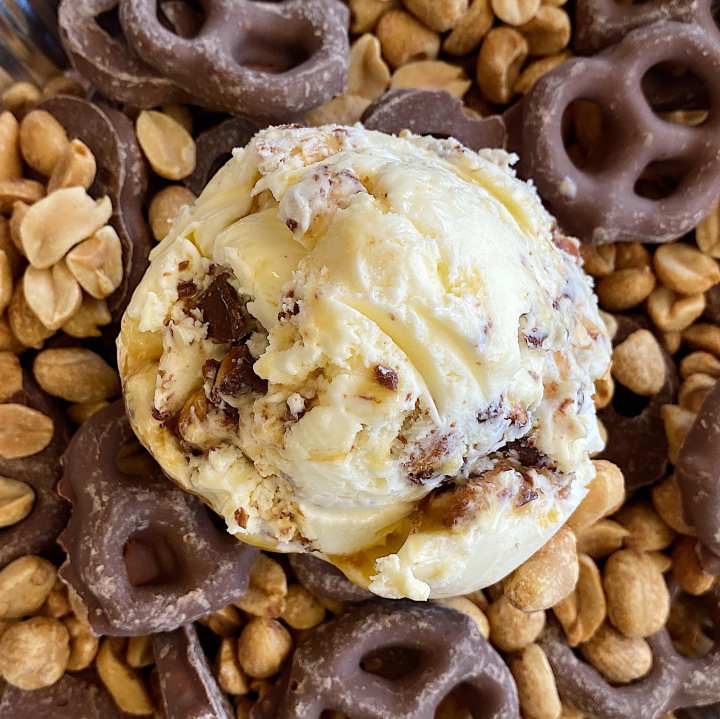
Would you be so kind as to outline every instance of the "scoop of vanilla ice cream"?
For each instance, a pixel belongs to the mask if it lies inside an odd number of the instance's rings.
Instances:
[[[532,186],[515,178],[509,154],[499,150],[472,152],[455,141],[405,135],[394,137],[356,127],[327,126],[318,128],[278,127],[261,131],[222,168],[151,256],[151,264],[123,319],[118,351],[127,407],[135,432],[171,478],[209,502],[239,539],[276,551],[310,551],[331,561],[353,579],[383,596],[422,599],[463,594],[498,581],[547,541],[577,506],[595,472],[588,456],[601,448],[593,402],[594,382],[609,366],[609,341],[574,240],[561,235]]]

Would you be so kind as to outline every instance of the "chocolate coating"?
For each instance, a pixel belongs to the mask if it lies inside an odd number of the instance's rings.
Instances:
[[[317,628],[298,646],[282,683],[275,692],[259,702],[250,714],[253,719],[317,719],[325,709],[338,711],[352,719],[432,719],[439,704],[452,690],[461,685],[466,689],[468,708],[474,719],[516,719],[519,715],[516,687],[506,664],[479,632],[475,624],[468,616],[436,604],[411,602],[406,600],[373,600],[353,607],[344,614]],[[361,663],[370,655],[382,658],[382,650],[388,652],[388,676],[380,675],[362,668]]]
[[[190,624],[171,632],[159,634],[153,638],[153,647],[165,719],[232,719],[233,715],[232,708],[217,683],[199,641],[195,628]]]
[[[246,590],[249,568],[257,551],[241,543],[213,523],[208,509],[196,498],[176,488],[135,440],[121,402],[117,402],[88,419],[77,432],[63,458],[64,470],[59,492],[73,504],[71,520],[59,540],[69,556],[59,573],[77,591],[88,608],[88,619],[95,633],[113,635],[137,635],[171,630],[227,605]]]
[[[372,593],[348,580],[341,571],[328,562],[308,554],[289,554],[289,562],[299,582],[315,596],[343,602],[357,602],[372,598]]]
[[[406,128],[416,134],[440,137],[453,137],[469,148],[476,150],[487,148],[500,148],[504,147],[506,131],[503,120],[499,115],[483,118],[474,116],[467,111],[462,101],[443,91],[403,90],[394,90],[385,94],[368,107],[362,117],[362,121],[366,128],[392,134],[397,134]]]

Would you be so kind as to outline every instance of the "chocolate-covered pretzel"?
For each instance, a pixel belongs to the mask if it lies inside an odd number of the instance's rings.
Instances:
[[[657,243],[672,240],[691,230],[709,211],[720,189],[720,42],[716,33],[710,33],[693,24],[660,22],[630,32],[621,42],[593,57],[571,59],[540,79],[522,102],[521,133],[510,133],[511,148],[520,151],[519,174],[534,181],[541,195],[565,231],[593,244],[629,240]],[[700,79],[707,90],[711,108],[706,122],[694,127],[668,121],[655,114],[642,93],[642,78],[650,68],[665,62],[679,62]],[[562,127],[565,111],[576,99],[594,101],[601,107],[605,121],[603,137],[592,161],[580,168],[574,163],[563,144]],[[667,176],[669,183],[659,200],[644,196],[643,175],[649,169]]]
[[[89,609],[88,620],[96,633],[113,635],[135,635],[171,630],[225,606],[244,593],[255,550],[241,543],[213,523],[208,509],[196,498],[178,489],[162,475],[160,469],[136,441],[126,418],[122,402],[117,402],[86,421],[77,432],[63,458],[64,470],[59,492],[73,504],[71,520],[59,540],[69,556],[60,571],[61,575],[79,594]]]
[[[157,0],[121,0],[120,19],[128,42],[141,58],[193,95],[197,104],[232,113],[282,120],[300,115],[344,90],[349,62],[348,26],[349,10],[340,0],[289,0],[273,3],[259,3],[246,0],[203,0],[206,19],[194,38],[184,38],[164,27],[157,16]]]
[[[232,719],[233,713],[225,695],[219,687],[207,660],[194,627],[190,624],[179,628],[172,632],[158,634],[153,639],[153,649],[165,719]]]
[[[683,444],[678,457],[675,474],[683,499],[684,512],[688,521],[695,528],[699,539],[708,551],[712,553],[720,562],[720,381],[718,381],[707,396]],[[702,564],[707,565],[712,563],[712,557],[706,557]]]
[[[341,571],[328,562],[308,554],[289,554],[289,562],[299,582],[311,593],[320,598],[344,602],[357,602],[366,600],[374,596],[369,591],[352,583]]]
[[[54,545],[58,536],[67,523],[69,512],[67,506],[56,493],[56,484],[60,475],[60,458],[68,443],[69,435],[66,418],[59,404],[40,389],[29,372],[23,372],[23,389],[9,398],[8,402],[25,405],[42,413],[52,419],[54,431],[52,439],[46,448],[35,454],[25,457],[13,459],[0,458],[0,475],[25,482],[33,489],[35,496],[33,507],[28,516],[18,523],[6,528],[0,528],[0,568],[20,556],[44,552]]]
[[[462,101],[443,91],[405,90],[394,90],[385,94],[368,107],[362,117],[362,121],[366,128],[392,134],[397,134],[406,129],[421,135],[431,135],[442,138],[453,137],[471,149],[478,150],[485,148],[502,148],[505,143],[505,128],[503,120],[499,115],[485,118],[474,116],[467,111]]]
[[[129,103],[140,108],[147,108],[166,103],[190,101],[189,95],[169,79],[138,58],[127,46],[118,23],[107,29],[100,24],[100,19],[117,10],[120,0],[61,0],[58,12],[58,21],[62,43],[75,69],[106,97],[121,103]]]
[[[64,126],[70,137],[82,140],[94,154],[97,166],[96,178],[89,192],[95,197],[108,195],[112,201],[113,213],[110,221],[117,233],[123,248],[123,278],[121,284],[106,301],[114,319],[119,319],[147,266],[151,242],[148,228],[142,213],[142,208],[147,186],[147,169],[131,123],[126,116],[116,110],[75,97],[59,96],[46,101],[40,106],[49,112]]]
[[[353,607],[344,614],[317,628],[298,646],[283,681],[277,691],[260,701],[251,714],[252,719],[318,719],[324,710],[334,710],[354,719],[432,719],[439,704],[452,690],[463,687],[468,708],[474,719],[516,719],[519,715],[516,687],[506,664],[479,632],[475,624],[468,616],[439,605],[405,601],[373,600]],[[383,662],[383,652],[391,662],[383,672],[374,670],[371,665]]]
[[[205,186],[225,161],[229,159],[234,148],[241,148],[247,144],[261,127],[250,121],[242,118],[231,118],[200,134],[196,137],[197,159],[196,167],[193,173],[184,180],[184,184],[196,195],[200,195]]]
[[[677,370],[670,356],[662,349],[666,368],[665,381],[660,391],[648,398],[625,396],[620,388],[616,388],[613,402],[598,412],[609,436],[602,456],[618,465],[623,472],[628,490],[651,484],[665,477],[669,462],[667,438],[661,413],[662,405],[673,403],[678,385]],[[649,329],[650,325],[645,318],[617,315],[618,328],[613,341],[614,345],[621,343],[631,334],[640,329]],[[634,405],[641,401],[641,406]]]

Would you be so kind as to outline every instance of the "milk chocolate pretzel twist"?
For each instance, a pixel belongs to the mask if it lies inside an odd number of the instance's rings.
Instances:
[[[157,15],[157,0],[121,0],[120,15],[126,39],[140,57],[200,100],[199,104],[233,113],[282,120],[301,114],[343,90],[349,64],[348,29],[349,9],[338,0],[286,0],[274,3],[260,3],[247,0],[201,0],[206,15],[204,24],[193,38],[183,38],[164,27]]]
[[[365,589],[352,583],[342,572],[330,563],[309,554],[288,554],[290,565],[298,580],[307,590],[317,597],[343,602],[357,602],[372,598],[372,593]]]
[[[684,657],[674,647],[666,629],[662,630],[647,640],[653,652],[653,665],[647,676],[627,686],[611,686],[593,667],[581,660],[567,643],[559,624],[552,618],[539,640],[553,669],[560,694],[586,715],[595,719],[656,719],[681,707],[702,706],[720,701],[720,638],[715,637],[715,644],[708,654],[698,659]],[[711,615],[716,628],[720,622],[720,586],[716,586],[708,598],[711,603]]]
[[[662,22],[630,32],[620,43],[591,58],[574,58],[542,77],[523,101],[520,138],[512,141],[521,148],[520,174],[535,181],[540,193],[565,230],[588,242],[601,243],[622,240],[662,242],[677,238],[694,227],[708,213],[720,190],[720,44],[716,36],[696,26],[673,22]],[[697,75],[707,88],[711,108],[707,120],[700,126],[692,127],[666,121],[655,115],[643,94],[640,82],[647,71],[662,62],[679,62]],[[563,145],[562,116],[573,101],[581,99],[593,101],[601,106],[606,124],[598,166],[581,169],[574,164]],[[661,199],[649,199],[638,194],[636,186],[645,170],[659,162],[678,182],[674,190]]]
[[[76,433],[63,459],[64,471],[59,492],[73,504],[72,518],[59,540],[69,556],[59,573],[77,591],[88,608],[88,621],[96,633],[112,635],[138,635],[171,630],[225,606],[244,593],[255,550],[239,542],[212,521],[208,510],[197,498],[176,488],[135,440],[124,412],[123,402],[119,401],[87,420]]]
[[[255,719],[318,719],[324,710],[335,710],[355,719],[432,719],[439,704],[452,690],[461,687],[465,690],[465,701],[474,719],[516,719],[519,715],[516,687],[507,666],[478,630],[469,617],[439,605],[406,601],[373,600],[353,607],[344,614],[317,628],[296,650],[283,682],[276,693],[262,700],[251,715]],[[371,654],[380,657],[383,649],[396,653],[391,670],[408,669],[404,674],[389,679],[364,670],[360,663]],[[403,649],[417,654],[417,665],[402,667],[403,659],[396,656]]]

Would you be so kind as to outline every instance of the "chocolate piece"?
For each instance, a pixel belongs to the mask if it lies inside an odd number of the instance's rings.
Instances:
[[[316,719],[325,710],[334,710],[354,719],[432,719],[439,704],[449,693],[462,685],[469,713],[476,719],[516,719],[519,715],[516,687],[506,664],[479,632],[476,625],[468,616],[436,604],[381,600],[374,600],[353,607],[344,614],[317,628],[297,648],[281,685],[253,708],[251,719]]]
[[[121,242],[123,251],[123,278],[121,284],[106,301],[114,319],[120,318],[134,290],[147,268],[151,239],[142,209],[147,187],[147,169],[130,121],[121,112],[78,98],[63,96],[46,100],[41,107],[51,113],[66,129],[70,137],[82,140],[94,154],[97,166],[96,178],[89,191],[94,197],[109,196],[114,207],[110,222],[115,229]]]
[[[406,129],[416,134],[445,138],[452,137],[471,149],[478,150],[485,148],[503,148],[505,141],[505,126],[502,118],[498,116],[483,118],[473,115],[467,111],[462,101],[443,91],[405,90],[394,90],[385,94],[368,107],[362,117],[362,121],[366,128],[392,134],[397,134]]]
[[[127,46],[122,36],[116,18],[114,23],[108,21],[108,16],[116,12],[121,0],[62,0],[57,13],[62,43],[75,69],[105,96],[118,102],[127,103],[144,109],[167,103],[191,101],[189,95],[169,79],[138,58]],[[112,34],[102,26],[114,25]]]
[[[192,174],[182,182],[196,195],[200,195],[205,186],[225,162],[230,159],[233,148],[242,148],[248,144],[256,132],[261,128],[248,120],[241,118],[231,118],[202,133],[196,138],[197,158],[196,168]]]
[[[195,628],[191,625],[186,625],[172,632],[159,634],[153,638],[153,647],[165,719],[230,719],[234,716],[231,707],[216,681],[199,641]]]
[[[607,444],[602,457],[618,465],[623,472],[626,486],[629,491],[654,483],[665,476],[669,462],[667,438],[661,413],[662,406],[674,402],[678,384],[677,371],[671,357],[663,350],[666,367],[666,375],[664,385],[658,393],[648,398],[637,397],[618,384],[612,403],[598,412],[608,434]],[[650,329],[647,318],[616,315],[618,329],[613,341],[614,345],[621,343],[631,334],[639,329]]]
[[[0,568],[22,555],[43,553],[54,545],[58,536],[67,523],[69,512],[67,506],[56,493],[55,488],[60,475],[60,458],[67,445],[69,438],[67,422],[64,413],[58,403],[40,389],[29,372],[23,372],[23,390],[11,397],[8,402],[26,405],[52,418],[54,425],[54,435],[49,445],[39,453],[26,457],[14,459],[0,458],[0,475],[25,482],[32,487],[35,493],[35,500],[30,514],[22,521],[12,526],[0,529]]]
[[[618,44],[591,58],[573,58],[539,79],[515,114],[522,112],[521,132],[509,132],[509,148],[520,153],[519,174],[534,181],[540,194],[565,231],[593,244],[627,240],[657,243],[669,241],[689,232],[712,208],[720,181],[720,35],[707,33],[698,26],[672,22],[662,22],[632,31]],[[680,63],[703,82],[710,101],[710,114],[703,124],[693,127],[663,120],[652,111],[641,90],[641,80],[648,70],[666,61]],[[592,163],[577,167],[564,146],[562,136],[563,116],[572,102],[582,99],[598,103],[605,119],[603,136]],[[643,180],[648,171],[660,171],[666,181],[659,195],[649,193]],[[517,127],[517,117],[505,119]]]
[[[212,393],[212,401],[220,400],[219,394],[230,397],[238,397],[252,391],[267,392],[267,382],[259,377],[253,370],[254,360],[245,344],[232,348],[223,359],[218,369]]]
[[[196,305],[202,312],[204,321],[208,324],[207,336],[214,341],[221,343],[239,342],[249,334],[249,330],[245,305],[232,285],[228,282],[228,275],[223,273],[217,276],[197,300]]]
[[[316,597],[345,602],[359,602],[373,597],[372,593],[350,582],[341,571],[328,562],[308,554],[289,554],[289,562],[299,582]]]
[[[720,559],[720,381],[717,381],[707,396],[692,426],[685,439],[678,458],[675,474],[683,499],[684,512],[689,523],[695,527],[698,538],[710,552]]]
[[[150,456],[137,444],[126,417],[122,402],[117,402],[88,419],[76,433],[63,459],[64,471],[59,490],[73,505],[72,517],[60,540],[69,557],[60,571],[61,575],[79,594],[89,609],[88,620],[96,633],[113,635],[135,635],[171,630],[227,605],[244,593],[255,550],[241,543],[213,523],[208,509],[195,497],[178,489],[165,477]]]
[[[130,717],[119,709],[96,675],[89,670],[78,673],[64,674],[59,681],[52,686],[31,691],[25,691],[9,685],[4,690],[0,704],[0,719],[84,719],[123,719]]]
[[[199,31],[192,39],[184,38],[163,27],[157,16],[155,0],[123,0],[120,7],[120,19],[128,42],[141,58],[193,95],[197,104],[232,113],[283,120],[299,115],[340,93],[344,89],[349,63],[348,31],[349,9],[337,0],[287,0],[275,3],[258,3],[245,0],[207,0],[204,4],[207,18]]]

